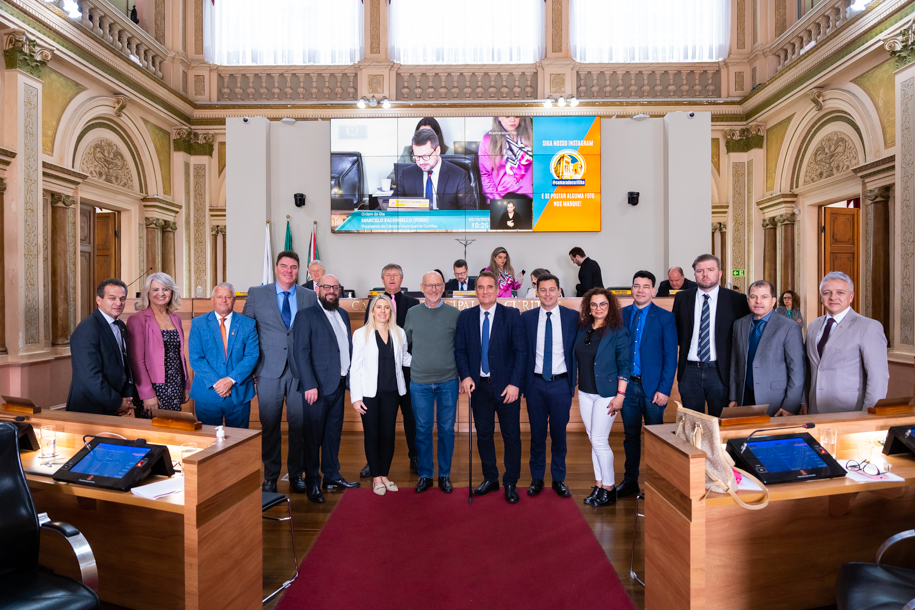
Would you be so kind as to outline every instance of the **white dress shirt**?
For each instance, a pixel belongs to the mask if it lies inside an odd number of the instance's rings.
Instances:
[[[490,341],[491,343],[494,323],[494,319],[497,307],[495,303],[488,311],[489,315],[490,330]],[[485,314],[487,310],[484,310],[482,306],[480,306],[480,330],[481,350],[482,348],[483,325],[485,318]],[[481,354],[481,361],[480,376],[488,378],[491,374],[484,373],[482,369],[482,352]],[[493,365],[490,362],[490,373]]]
[[[823,324],[820,328],[815,339],[815,344],[818,344],[824,333],[829,319],[831,318],[835,320],[833,328],[830,332],[832,333],[841,322],[851,309],[850,306],[835,316],[833,316],[827,313]]]
[[[698,348],[702,309],[703,305],[703,295],[708,294],[709,298],[710,326],[709,330],[710,350],[709,357],[710,361],[717,361],[717,356],[715,336],[717,304],[720,286],[716,285],[712,290],[706,293],[699,289],[697,290],[694,314],[694,326],[688,354],[688,361],[700,361],[698,354]]]
[[[438,162],[432,169],[432,175],[431,177],[433,185],[432,192],[433,190],[433,199],[429,203],[429,209],[434,210],[438,210],[437,191],[437,185],[439,180],[440,172],[443,161],[440,156]],[[427,171],[423,171],[423,196],[425,195],[426,181],[429,179]]]
[[[107,322],[123,354],[125,349],[125,345],[119,329],[115,322],[117,320],[106,314],[103,310],[99,309],[99,311],[103,316]]]
[[[565,362],[560,314],[560,308],[557,306],[551,310],[552,334],[552,375],[563,374],[568,372]],[[543,370],[543,362],[545,335],[545,327],[547,319],[547,311],[540,306],[540,309],[537,331],[535,358],[535,374],[542,374]]]
[[[334,330],[340,353],[341,377],[345,377],[349,370],[350,365],[349,344],[349,338],[347,333],[345,324],[342,319],[339,309],[331,311],[327,310],[322,305],[321,309],[327,317]]]

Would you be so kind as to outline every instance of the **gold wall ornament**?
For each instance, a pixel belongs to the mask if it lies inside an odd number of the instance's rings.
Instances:
[[[556,73],[550,75],[550,90],[551,94],[565,94],[565,74],[554,74]]]
[[[915,78],[908,78],[900,83],[900,151],[899,155],[900,191],[897,195],[900,200],[901,231],[900,236],[900,343],[909,346],[915,345],[915,268],[915,193],[915,132],[913,132],[913,114],[915,114]]]
[[[172,192],[171,161],[171,139],[170,132],[144,119],[143,121],[149,134],[155,149],[160,171],[162,176],[163,194],[171,196]],[[148,190],[152,192],[153,188]]]
[[[23,152],[24,194],[23,198],[24,220],[23,250],[24,260],[24,327],[26,344],[37,344],[40,340],[39,262],[39,212],[42,205],[42,195],[40,191],[40,163],[38,144],[38,88],[25,83],[23,87],[24,129],[24,148]]]
[[[737,34],[737,49],[746,49],[746,0],[737,0],[736,18]]]
[[[788,128],[794,115],[794,113],[771,127],[766,129],[766,167],[765,192],[770,193],[775,190],[776,174],[778,161],[783,143],[787,134]]]
[[[380,0],[370,0],[370,54],[377,55],[381,53],[381,29]]]
[[[221,176],[225,169],[226,165],[226,141],[220,141],[217,146],[217,158],[218,176]]]
[[[562,53],[563,49],[563,26],[562,22],[563,18],[563,0],[553,0],[551,16],[552,21],[551,36],[551,45],[553,53]]]
[[[154,37],[156,41],[165,46],[165,0],[155,0],[154,13]]]
[[[739,91],[741,92],[745,90],[745,72],[741,71],[735,72],[735,91]]]
[[[134,190],[134,181],[127,159],[115,143],[111,140],[99,137],[95,140],[85,149],[80,164],[80,171],[92,177],[117,186]]]
[[[881,126],[885,148],[895,147],[896,123],[895,100],[895,80],[894,73],[896,68],[895,59],[891,59],[852,80],[852,82],[864,90],[874,105]]]
[[[726,137],[726,149],[728,153],[744,153],[754,149],[763,148],[765,128],[760,124],[752,124],[747,127],[738,129],[727,130],[725,133]]]
[[[714,136],[711,140],[711,160],[714,168],[720,175],[720,138]]]
[[[23,30],[13,30],[7,36],[4,47],[5,69],[14,69],[22,71],[38,79],[42,79],[42,70],[53,55],[53,50],[39,46],[37,41],[28,37]]]
[[[198,75],[194,75],[194,95],[198,96],[202,96],[206,94],[206,80],[204,75],[196,74]]]
[[[787,29],[787,13],[786,0],[776,0],[775,5],[775,37],[777,38],[783,34]]]
[[[203,28],[203,0],[194,0],[194,51],[195,55],[204,55]]]
[[[206,164],[193,164],[193,200],[194,248],[193,252],[194,264],[194,287],[199,286],[207,287],[207,275],[206,260],[207,256],[206,223],[207,204],[206,199]]]
[[[368,75],[368,94],[384,94],[384,76],[379,74],[374,75]]]
[[[746,230],[747,226],[746,207],[746,162],[734,162],[732,166],[731,180],[732,184],[731,195],[731,205],[733,212],[732,220],[733,224],[732,239],[731,267],[737,269],[746,269],[745,263],[746,259]]]
[[[215,148],[213,134],[196,132],[188,128],[181,128],[175,129],[173,142],[175,152],[186,153],[193,156],[212,156]]]
[[[42,152],[48,155],[53,155],[56,135],[66,109],[76,96],[87,90],[85,86],[45,66],[42,71]]]
[[[804,184],[811,184],[844,172],[850,170],[858,164],[858,151],[854,144],[843,133],[835,131],[828,134],[821,140],[809,157],[804,177]]]

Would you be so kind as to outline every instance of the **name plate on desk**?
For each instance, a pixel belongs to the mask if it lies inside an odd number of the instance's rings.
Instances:
[[[0,411],[10,413],[14,413],[30,415],[40,413],[42,409],[34,405],[32,401],[26,398],[7,396],[0,395],[0,399],[3,401],[0,405]]]
[[[202,423],[196,419],[195,415],[189,412],[181,411],[174,411],[158,408],[153,410],[152,426],[157,427],[184,430],[198,430],[202,428]]]
[[[457,298],[464,297],[476,297],[475,291],[471,291],[467,290],[468,291],[453,291],[452,296]]]
[[[388,208],[400,208],[423,209],[429,209],[429,200],[422,198],[406,198],[392,199],[394,198],[388,200]]]

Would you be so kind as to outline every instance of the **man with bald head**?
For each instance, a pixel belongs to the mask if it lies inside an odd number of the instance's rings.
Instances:
[[[666,297],[671,296],[671,291],[680,291],[698,286],[695,282],[690,280],[685,277],[682,267],[671,267],[668,271],[668,279],[661,282],[658,286],[657,297]]]
[[[454,428],[459,387],[454,345],[459,309],[443,303],[444,280],[438,272],[430,271],[423,276],[421,287],[425,299],[423,305],[413,307],[407,312],[404,330],[413,355],[410,389],[413,410],[416,422],[416,441],[419,480],[415,489],[416,493],[421,493],[431,488],[434,474],[433,447],[433,424],[437,418],[438,446],[438,485],[443,492],[452,494],[453,488],[450,478],[451,463],[454,447]]]

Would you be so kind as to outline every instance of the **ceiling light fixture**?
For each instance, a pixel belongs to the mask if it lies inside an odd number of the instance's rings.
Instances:
[[[389,109],[391,108],[391,104],[390,100],[386,97],[383,97],[381,101],[382,103],[382,107],[385,109]]]
[[[367,104],[367,98],[363,96],[362,98],[358,100],[356,106],[360,109],[365,109]]]
[[[551,97],[547,97],[542,103],[544,108],[552,108],[553,104],[553,100]]]

